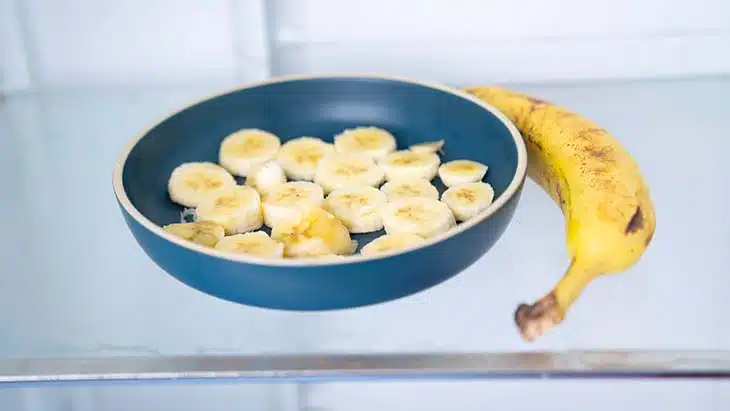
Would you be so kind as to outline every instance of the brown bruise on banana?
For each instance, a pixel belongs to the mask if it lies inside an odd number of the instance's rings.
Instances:
[[[644,218],[642,210],[640,206],[637,206],[635,211],[628,223],[624,232],[626,234],[632,234],[637,232],[644,228]]]

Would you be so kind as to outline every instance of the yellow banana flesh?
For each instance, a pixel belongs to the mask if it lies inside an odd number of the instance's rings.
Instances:
[[[528,176],[546,191],[562,210],[565,220],[566,241],[571,263],[562,278],[549,293],[532,305],[522,304],[515,311],[515,321],[524,340],[532,341],[562,321],[567,311],[591,281],[600,275],[625,271],[637,262],[651,242],[656,226],[655,211],[648,187],[634,159],[613,135],[590,120],[565,108],[521,93],[496,86],[476,86],[465,89],[468,93],[492,105],[506,115],[520,131],[528,150]]]

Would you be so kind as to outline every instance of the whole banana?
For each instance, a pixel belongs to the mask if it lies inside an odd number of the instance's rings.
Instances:
[[[466,88],[467,92],[495,107],[507,116],[521,132],[528,151],[528,176],[544,189],[559,206],[565,218],[566,240],[571,261],[567,271],[551,291],[532,305],[520,304],[515,313],[515,321],[524,340],[532,341],[562,321],[567,311],[590,282],[600,275],[625,271],[637,262],[651,242],[656,226],[655,211],[648,187],[634,159],[610,133],[590,120],[565,108],[521,93],[496,86],[477,86]]]

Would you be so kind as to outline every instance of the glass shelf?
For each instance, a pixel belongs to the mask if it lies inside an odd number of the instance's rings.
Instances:
[[[726,352],[606,352],[539,353],[535,352],[479,354],[423,354],[301,355],[221,356],[131,357],[48,360],[7,360],[0,362],[0,384],[48,384],[94,382],[187,381],[218,380],[264,380],[268,382],[322,382],[362,380],[483,380],[524,379],[725,379],[730,378],[730,355]]]
[[[730,333],[720,314],[729,309],[730,221],[725,217],[728,198],[724,168],[730,143],[726,136],[730,121],[724,101],[730,93],[730,79],[710,79],[518,87],[579,110],[614,132],[637,158],[652,187],[659,223],[654,243],[640,263],[627,273],[595,281],[571,310],[564,323],[533,344],[522,342],[511,320],[516,304],[540,297],[561,276],[567,262],[561,214],[546,195],[528,181],[513,222],[494,249],[456,278],[412,297],[370,307],[326,313],[281,312],[236,305],[210,297],[176,282],[151,262],[133,240],[122,219],[111,189],[111,170],[121,147],[144,127],[182,105],[218,89],[218,85],[192,85],[173,87],[120,87],[47,90],[9,96],[0,105],[0,228],[0,382],[17,383],[259,378],[284,380],[557,378],[727,378],[730,371]]]

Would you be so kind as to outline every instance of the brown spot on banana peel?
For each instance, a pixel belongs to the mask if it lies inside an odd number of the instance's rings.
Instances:
[[[530,106],[528,115],[533,113],[539,108],[542,106],[545,106],[549,104],[547,101],[532,97],[528,97],[526,98],[531,104],[531,106]]]
[[[625,229],[624,234],[632,234],[638,232],[644,228],[644,219],[643,212],[641,206],[637,206],[635,211],[628,223]]]
[[[529,96],[525,99],[534,105],[544,105],[548,104],[548,102],[544,100],[537,98]]]
[[[592,145],[594,146],[588,146],[583,149],[587,154],[593,158],[600,160],[603,162],[611,163],[615,162],[613,155],[613,150],[611,147],[603,146],[598,146]]]
[[[655,230],[652,230],[648,235],[646,239],[645,240],[645,247],[648,247],[652,240],[655,233]]]

